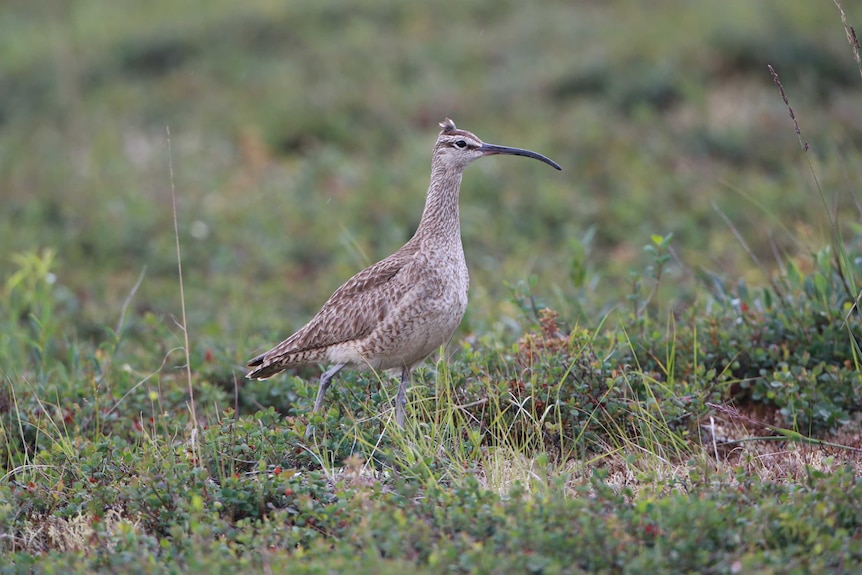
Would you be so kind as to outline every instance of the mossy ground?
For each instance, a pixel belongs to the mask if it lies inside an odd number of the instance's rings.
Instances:
[[[550,573],[853,573],[862,566],[862,444],[859,295],[862,291],[859,94],[862,81],[836,5],[831,2],[459,2],[228,1],[123,3],[79,0],[72,2],[9,2],[0,16],[0,279],[0,572],[163,572]],[[416,371],[405,431],[393,425],[393,382],[384,374],[343,374],[329,392],[326,413],[309,416],[318,370],[312,367],[262,382],[243,381],[243,362],[301,325],[344,279],[402,245],[419,221],[436,123],[446,116],[490,142],[534,149],[562,164],[563,173],[517,158],[483,159],[465,173],[461,199],[463,235],[472,282],[469,313],[448,349]],[[778,73],[801,132],[796,129],[767,65]],[[177,277],[177,239],[182,250],[183,293]]]

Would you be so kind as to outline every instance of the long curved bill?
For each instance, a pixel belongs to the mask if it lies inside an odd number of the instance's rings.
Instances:
[[[478,149],[486,155],[493,155],[497,154],[506,155],[514,155],[532,158],[543,162],[553,167],[558,170],[562,168],[555,162],[545,156],[538,153],[523,149],[504,146],[501,146],[485,143]]]

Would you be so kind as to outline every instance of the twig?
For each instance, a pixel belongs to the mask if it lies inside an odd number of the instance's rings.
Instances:
[[[119,339],[124,323],[128,307],[130,303],[143,281],[147,269],[144,265],[135,283],[123,303],[119,320],[115,332],[117,339]]]
[[[809,146],[807,142],[803,141],[800,128],[794,112],[790,105],[783,86],[781,83],[777,73],[771,65],[767,65],[774,82],[778,86],[780,94],[788,110],[790,116],[793,122],[795,131],[797,135],[801,146],[804,152],[808,152]]]
[[[182,320],[182,330],[184,338],[184,349],[186,357],[186,372],[189,396],[189,407],[192,420],[192,451],[197,461],[201,461],[195,443],[198,428],[190,363],[190,348],[188,332],[188,326],[185,302],[181,258],[181,252],[178,228],[178,223],[176,203],[176,193],[174,179],[174,173],[172,161],[172,151],[171,138],[169,126],[166,126],[166,135],[168,150],[168,159],[175,238],[178,270]]]
[[[716,202],[712,202],[712,206],[729,228],[731,232],[740,243],[748,255],[764,275],[775,293],[778,297],[780,301],[784,302],[784,296],[782,291],[774,280],[771,273],[761,262],[757,256],[749,246],[737,228],[729,218],[720,208]]]
[[[860,42],[854,27],[848,24],[845,12],[839,0],[834,0],[834,2],[839,11],[847,39],[853,52],[854,59],[860,72],[860,76],[862,76],[862,57],[860,57]]]
[[[159,368],[154,371],[139,381],[133,386],[108,410],[107,414],[109,415],[115,411],[123,401],[139,387],[156,375],[159,374],[164,367],[172,353],[180,348],[175,347],[167,351]]]
[[[714,200],[711,205],[728,227],[737,240],[755,264],[766,274],[766,269],[757,256],[749,246],[739,231],[730,219],[720,208]]]
[[[724,414],[732,419],[741,420],[757,426],[765,428],[778,434],[778,436],[758,437],[754,437],[724,442],[724,444],[740,443],[744,441],[761,440],[774,440],[797,441],[801,443],[808,444],[839,448],[862,454],[862,449],[849,446],[821,440],[807,436],[795,431],[771,425],[755,419],[741,413],[737,410],[731,407],[707,402],[706,406]]]

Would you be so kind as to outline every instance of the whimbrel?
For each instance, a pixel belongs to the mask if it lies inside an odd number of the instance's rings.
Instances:
[[[248,379],[266,379],[290,367],[312,363],[331,365],[320,377],[314,412],[321,409],[325,393],[335,375],[344,367],[361,370],[400,370],[400,382],[395,405],[397,425],[403,426],[407,387],[413,368],[448,341],[461,321],[467,307],[469,278],[461,240],[459,213],[459,193],[463,170],[473,161],[484,156],[502,154],[524,156],[542,161],[560,170],[560,166],[545,156],[531,151],[485,143],[472,133],[457,128],[452,120],[448,118],[439,124],[442,129],[433,150],[431,179],[421,220],[413,237],[393,254],[358,273],[336,290],[322,308],[305,326],[273,348],[249,361]]]

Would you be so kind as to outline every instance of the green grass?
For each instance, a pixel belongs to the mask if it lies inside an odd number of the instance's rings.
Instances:
[[[0,406],[0,572],[271,572],[564,573],[852,573],[862,566],[859,291],[862,268],[858,96],[862,80],[833,2],[513,3],[289,2],[127,3],[79,0],[41,5],[11,1],[0,18]],[[466,171],[461,198],[463,236],[472,280],[469,313],[450,346],[415,372],[404,431],[394,426],[394,383],[386,374],[344,373],[330,389],[324,413],[311,414],[319,370],[312,366],[265,382],[244,381],[243,362],[300,326],[344,279],[402,245],[419,222],[436,122],[447,116],[491,142],[534,149],[562,164],[562,174],[519,159],[486,159]],[[776,69],[802,131],[799,136],[766,65]],[[182,248],[183,291],[177,277],[176,240]]]

